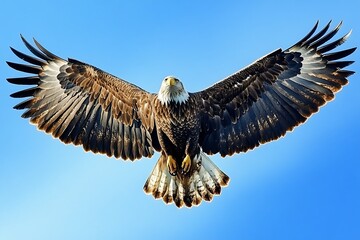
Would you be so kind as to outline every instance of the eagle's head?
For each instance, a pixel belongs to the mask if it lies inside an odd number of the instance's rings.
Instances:
[[[180,104],[184,103],[188,100],[189,96],[188,92],[184,89],[182,82],[178,79],[174,77],[170,76],[166,77],[165,77],[162,83],[157,97],[159,101],[163,104],[167,105],[171,102],[180,103]]]

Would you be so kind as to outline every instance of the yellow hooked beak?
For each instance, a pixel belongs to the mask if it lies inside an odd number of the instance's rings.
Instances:
[[[176,79],[173,77],[168,77],[166,80],[167,85],[172,86],[174,86],[176,83]]]

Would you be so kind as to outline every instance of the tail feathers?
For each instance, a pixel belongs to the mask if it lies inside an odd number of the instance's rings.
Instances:
[[[224,173],[211,161],[207,155],[201,152],[192,161],[192,167],[189,173],[185,175],[178,174],[175,176],[170,175],[166,163],[166,159],[165,155],[161,155],[151,174],[144,185],[144,191],[148,194],[152,194],[155,199],[162,198],[165,203],[169,204],[174,202],[177,207],[187,206],[188,207],[196,206],[200,204],[202,200],[211,201],[214,195],[219,195],[221,192],[221,187],[227,186],[230,180],[228,176]]]

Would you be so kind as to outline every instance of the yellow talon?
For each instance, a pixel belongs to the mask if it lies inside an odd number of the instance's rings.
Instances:
[[[170,155],[168,155],[167,162],[168,169],[170,174],[173,176],[177,175],[176,174],[177,168],[177,164],[174,158]]]
[[[182,162],[181,169],[182,167],[182,174],[187,174],[185,173],[189,172],[191,165],[191,159],[189,155],[186,155],[186,156]]]

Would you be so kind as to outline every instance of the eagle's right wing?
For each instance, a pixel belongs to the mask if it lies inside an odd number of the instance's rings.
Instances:
[[[339,39],[325,45],[339,30],[341,23],[333,30],[328,33],[329,23],[326,27],[313,36],[317,27],[317,23],[309,34],[293,46],[283,51],[279,49],[269,54],[245,68],[212,86],[193,95],[202,109],[202,126],[200,138],[200,144],[204,152],[211,154],[219,152],[223,156],[246,151],[266,142],[276,139],[303,122],[328,101],[334,98],[334,93],[338,91],[348,82],[347,77],[355,72],[342,69],[354,62],[340,60],[351,54],[357,48],[328,53],[333,49],[345,42],[350,33]]]
[[[31,97],[13,108],[18,109],[29,109],[21,116],[27,118],[41,130],[51,134],[65,143],[72,143],[76,145],[82,145],[86,151],[98,152],[124,159],[138,159],[143,156],[150,157],[153,153],[153,144],[152,133],[155,127],[152,106],[153,95],[134,85],[87,64],[71,59],[67,61],[51,53],[35,41],[37,48],[31,45],[22,37],[22,39],[26,46],[36,57],[30,56],[11,48],[15,55],[33,65],[27,65],[9,62],[9,66],[17,70],[35,75],[26,77],[6,79],[11,83],[21,85],[34,85],[36,86],[11,94],[15,98]]]

